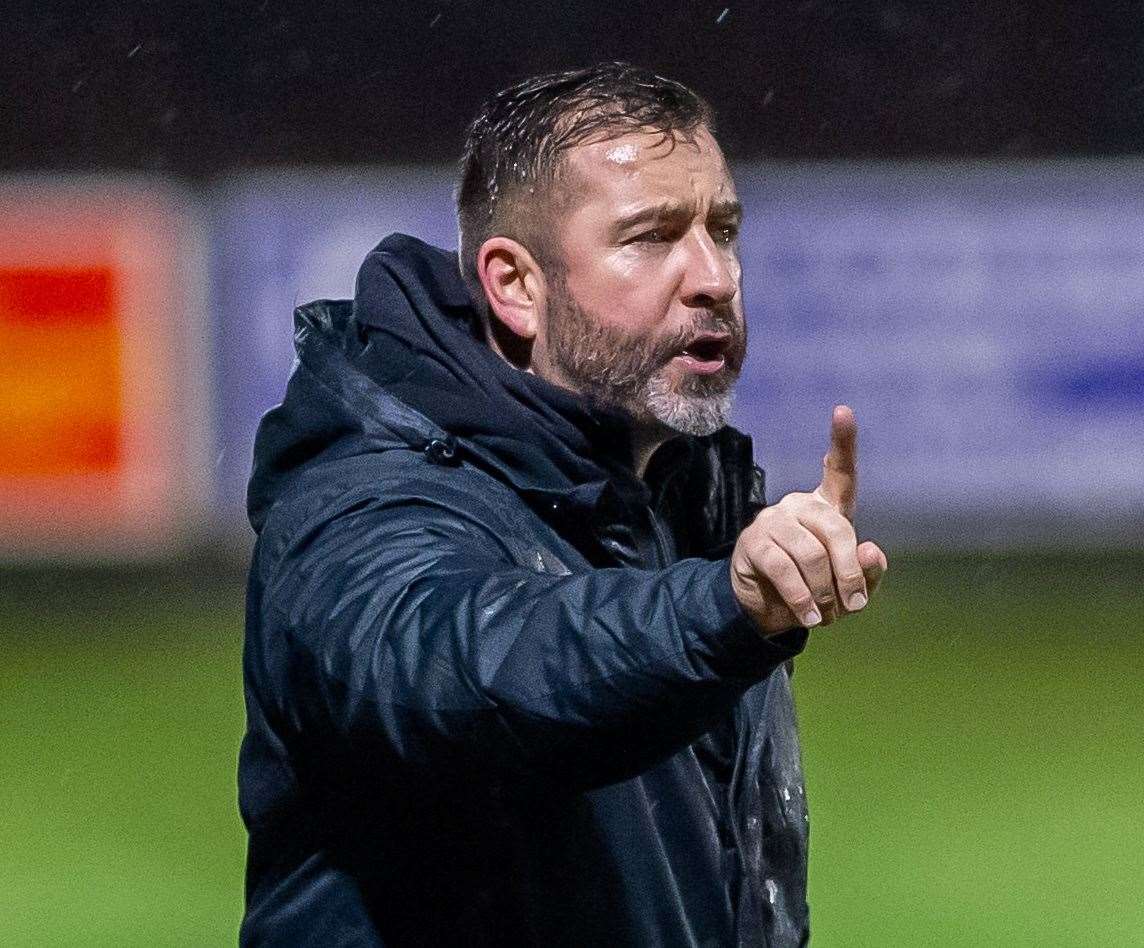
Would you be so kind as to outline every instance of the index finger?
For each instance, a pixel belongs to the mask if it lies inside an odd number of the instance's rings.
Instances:
[[[818,493],[848,519],[853,521],[856,504],[857,482],[857,424],[853,412],[848,406],[839,405],[834,408],[831,423],[831,440],[830,447],[823,460],[823,474]]]

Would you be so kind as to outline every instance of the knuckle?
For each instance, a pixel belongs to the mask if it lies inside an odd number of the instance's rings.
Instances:
[[[832,517],[824,529],[831,541],[837,544],[857,547],[856,536],[852,525],[839,513],[836,517]]]
[[[764,508],[758,513],[748,529],[755,527],[760,527],[773,519],[778,508],[777,506],[769,506]]]
[[[806,506],[809,500],[814,499],[814,495],[803,492],[792,492],[783,496],[776,506],[772,507],[766,509],[770,510],[781,511],[785,514],[792,510],[799,509]]]
[[[788,604],[797,615],[801,615],[812,607],[816,605],[815,600],[810,595],[798,594],[787,599]]]
[[[824,611],[832,611],[835,605],[835,598],[832,591],[816,590],[814,596],[816,602]]]
[[[760,564],[768,575],[780,575],[786,571],[789,565],[788,558],[782,550],[777,545],[772,544],[765,547],[761,552],[759,559]]]
[[[773,523],[774,528],[781,531],[793,529],[798,523],[799,519],[796,505],[792,505],[785,508],[776,510]]]
[[[803,544],[799,552],[799,557],[800,561],[810,568],[816,571],[825,569],[829,564],[829,557],[826,550],[819,544],[810,542]]]
[[[738,553],[733,554],[731,563],[733,574],[742,580],[748,580],[755,571],[753,562],[748,553]]]

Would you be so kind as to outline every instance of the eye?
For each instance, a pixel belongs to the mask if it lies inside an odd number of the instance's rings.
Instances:
[[[631,239],[631,242],[640,243],[660,244],[669,242],[672,238],[670,234],[666,228],[660,227],[640,233]]]
[[[729,224],[715,227],[711,232],[711,236],[716,243],[723,245],[729,245],[735,242],[739,235],[739,225]]]

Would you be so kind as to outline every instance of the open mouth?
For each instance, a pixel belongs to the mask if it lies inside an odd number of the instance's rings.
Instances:
[[[725,357],[731,341],[729,334],[723,333],[707,333],[699,336],[689,342],[675,358],[690,371],[705,374],[719,371],[725,364]]]

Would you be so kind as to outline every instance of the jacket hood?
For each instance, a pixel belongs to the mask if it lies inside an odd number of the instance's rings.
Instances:
[[[354,301],[316,301],[295,311],[296,359],[283,402],[264,416],[255,441],[253,474],[248,489],[248,512],[255,530],[260,529],[271,505],[296,475],[317,461],[394,449],[424,450],[437,441],[447,457],[457,456],[476,464],[546,510],[557,502],[577,508],[596,507],[605,495],[624,505],[648,502],[650,490],[630,469],[630,431],[625,417],[592,408],[575,395],[508,364],[486,345],[479,318],[459,271],[456,255],[401,234],[384,239],[367,257],[358,273]],[[695,453],[672,442],[673,472],[680,471],[679,452]],[[749,461],[749,440],[725,428],[745,444]],[[678,442],[708,442],[689,437]]]

